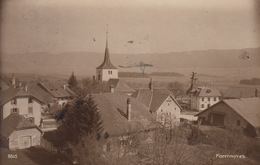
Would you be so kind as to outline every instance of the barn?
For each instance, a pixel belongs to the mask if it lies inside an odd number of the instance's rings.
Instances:
[[[6,147],[12,150],[28,148],[32,146],[40,145],[40,141],[42,133],[42,131],[34,124],[29,120],[22,116],[17,114],[10,114],[9,116],[2,121],[1,132],[1,143]]]
[[[260,98],[245,98],[241,99],[235,99],[223,100],[212,106],[194,116],[198,116],[198,120],[202,120],[202,124],[206,124],[218,126],[222,126],[226,128],[235,128],[242,129],[246,132],[245,133],[251,136],[260,136]]]

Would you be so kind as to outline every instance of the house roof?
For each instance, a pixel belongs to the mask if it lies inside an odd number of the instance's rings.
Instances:
[[[30,90],[27,91],[27,92],[22,89],[18,88],[8,88],[8,89],[1,92],[0,95],[0,104],[1,106],[8,102],[12,99],[18,97],[33,97],[43,103],[44,103],[44,100],[40,97],[34,93]]]
[[[182,109],[180,105],[178,103],[173,97],[173,96],[172,92],[165,88],[154,88],[152,92],[150,89],[139,89],[131,96],[135,98],[144,104],[146,108],[150,110],[151,111],[156,111],[162,104],[166,99],[166,98],[170,96],[181,109]]]
[[[106,92],[110,92],[110,87],[112,86],[114,87],[114,91],[117,92],[129,93],[133,93],[136,91],[134,90],[127,85],[123,80],[119,79],[109,79],[109,80],[106,84],[104,91]]]
[[[1,76],[0,79],[1,90],[5,90],[12,86],[12,84],[9,78],[5,76]]]
[[[52,95],[53,97],[58,98],[71,97],[71,94],[68,92],[63,88],[59,85],[51,82],[41,82],[37,84],[40,86]]]
[[[260,98],[244,98],[240,99],[233,99],[223,100],[205,110],[201,112],[194,116],[198,116],[203,113],[204,113],[209,110],[214,106],[216,106],[222,103],[225,103],[242,117],[249,123],[253,126],[259,128],[260,128],[260,108],[259,110],[260,104]]]
[[[215,88],[201,87],[202,88],[198,88],[198,90],[195,94],[196,96],[203,97],[208,97],[221,96],[221,94],[219,90]]]
[[[9,116],[5,118],[2,122],[1,130],[1,135],[6,138],[7,138],[11,135],[13,131],[17,130],[33,128],[37,128],[41,133],[41,130],[34,124],[30,121],[24,117],[20,115],[16,114],[10,114]]]
[[[225,92],[224,97],[229,98],[247,98],[256,97],[256,94],[260,92],[255,88],[238,87],[231,87]]]
[[[152,129],[158,127],[157,123],[156,122],[153,118],[150,113],[144,106],[144,105],[137,100],[133,98],[131,98],[131,119],[132,120],[128,121],[126,116],[127,110],[127,100],[129,96],[123,93],[101,93],[103,94],[98,94],[92,95],[94,99],[94,100],[98,105],[99,110],[101,114],[101,117],[103,121],[104,131],[104,133],[107,132],[111,135],[120,135],[128,133],[142,131]]]
[[[96,68],[97,69],[118,69],[111,63],[110,59],[108,46],[108,42],[107,40],[106,45],[104,59],[101,65]]]

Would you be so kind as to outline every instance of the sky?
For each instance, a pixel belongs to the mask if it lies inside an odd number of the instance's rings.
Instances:
[[[164,53],[197,50],[220,49],[233,49],[254,48],[260,46],[260,1],[254,0],[176,0],[79,0],[2,0],[2,6],[1,29],[1,52],[16,53],[46,52],[53,53],[59,53],[75,51],[100,52],[104,52],[107,28],[109,33],[109,44],[110,52],[119,54],[122,53],[137,54],[148,53]]]

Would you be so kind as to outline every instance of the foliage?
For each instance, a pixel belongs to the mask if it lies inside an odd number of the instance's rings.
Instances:
[[[90,135],[94,135],[99,139],[103,130],[102,122],[101,120],[101,116],[99,112],[96,104],[91,96],[90,96],[85,99],[81,98],[77,98],[67,104],[64,109],[65,114],[62,125],[59,127],[57,131],[60,136],[61,140],[61,145],[65,145],[68,142],[74,144],[78,143],[80,138],[82,137]]]
[[[73,71],[68,81],[68,85],[70,89],[75,90],[78,86],[78,84],[76,76],[75,77],[74,73]]]
[[[240,84],[249,85],[260,85],[260,78],[253,78],[251,79],[244,79],[240,80],[239,84],[240,82]]]
[[[172,82],[168,84],[167,88],[176,96],[183,96],[185,93],[184,85],[176,81],[174,82]]]

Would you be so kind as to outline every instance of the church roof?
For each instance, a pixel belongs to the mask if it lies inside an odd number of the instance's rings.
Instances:
[[[95,69],[118,69],[111,63],[110,59],[108,45],[108,41],[106,41],[106,46],[105,51],[104,60],[102,64]]]

